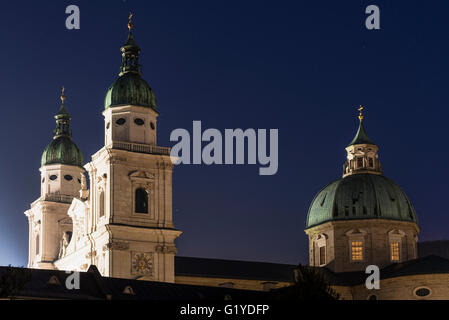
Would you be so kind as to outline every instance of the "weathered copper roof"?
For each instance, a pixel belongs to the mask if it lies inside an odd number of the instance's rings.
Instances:
[[[407,221],[417,223],[417,219],[415,211],[412,205],[406,195],[398,185],[383,175],[366,173],[364,174],[355,174],[336,181],[329,184],[316,195],[309,209],[306,224],[306,229],[328,221],[343,220],[368,219],[385,219]]]

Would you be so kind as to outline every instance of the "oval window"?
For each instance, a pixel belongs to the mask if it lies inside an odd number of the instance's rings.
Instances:
[[[106,129],[109,129],[110,125],[109,121],[106,126]]]
[[[78,178],[78,183],[81,184],[81,180],[79,179]]]
[[[52,175],[48,178],[53,181],[57,179],[57,175]]]
[[[419,288],[415,290],[415,295],[419,297],[424,297],[429,295],[430,294],[430,290],[427,288]]]
[[[64,178],[68,181],[70,181],[74,178],[70,175],[65,175]]]
[[[42,178],[42,183],[46,182],[45,181],[45,177]]]
[[[142,120],[143,119],[138,118],[134,119],[135,124],[140,126],[144,124],[144,121]]]
[[[116,124],[121,125],[122,125],[127,121],[123,118],[120,118],[116,120]]]
[[[153,131],[155,128],[155,126],[153,122],[150,122],[150,126]]]

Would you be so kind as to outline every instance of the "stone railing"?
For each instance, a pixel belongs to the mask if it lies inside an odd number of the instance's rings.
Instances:
[[[109,146],[108,144],[108,148],[124,150],[135,152],[164,155],[170,155],[170,148],[151,145],[142,144],[126,142],[117,141],[113,141]]]
[[[73,196],[58,194],[45,194],[41,199],[41,200],[46,201],[58,202],[63,203],[71,203],[74,197]]]

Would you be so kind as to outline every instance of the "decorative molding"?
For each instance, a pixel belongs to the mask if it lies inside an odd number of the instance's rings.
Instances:
[[[363,237],[368,233],[365,230],[361,229],[352,229],[348,231],[344,234],[348,237]]]
[[[177,248],[175,246],[171,246],[159,245],[155,247],[155,252],[160,253],[177,254]]]
[[[133,170],[135,171],[131,171],[128,175],[131,181],[132,180],[154,180],[156,174],[145,171],[137,170]]]
[[[129,243],[127,242],[109,242],[103,246],[103,251],[114,250],[128,250],[129,248]]]
[[[132,274],[148,275],[152,275],[153,273],[153,254],[149,252],[132,252],[131,255],[131,269]]]
[[[86,252],[85,258],[89,259],[90,258],[94,257],[98,254],[97,253],[96,251],[91,251],[87,253]]]

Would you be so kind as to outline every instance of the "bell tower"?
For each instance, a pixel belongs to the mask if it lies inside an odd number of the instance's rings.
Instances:
[[[170,159],[170,149],[156,145],[156,119],[158,115],[154,93],[142,76],[139,60],[140,49],[135,42],[132,32],[131,14],[128,25],[129,31],[126,43],[121,48],[122,60],[118,79],[108,88],[103,114],[105,121],[105,146],[92,156],[92,161],[85,166],[89,174],[90,186],[88,228],[92,245],[90,251],[86,254],[87,264],[95,264],[104,276],[174,282],[174,256],[177,251],[174,241],[182,232],[174,228],[172,214],[172,175],[173,165]]]
[[[53,263],[58,257],[60,252],[62,238],[69,242],[72,232],[72,220],[67,216],[67,211],[73,198],[78,195],[81,188],[81,182],[84,176],[83,159],[81,151],[73,141],[70,126],[71,118],[65,107],[64,87],[61,96],[62,105],[55,116],[56,126],[53,139],[43,152],[41,160],[41,197],[31,204],[31,208],[25,212],[29,222],[29,267],[49,269],[55,268]]]

